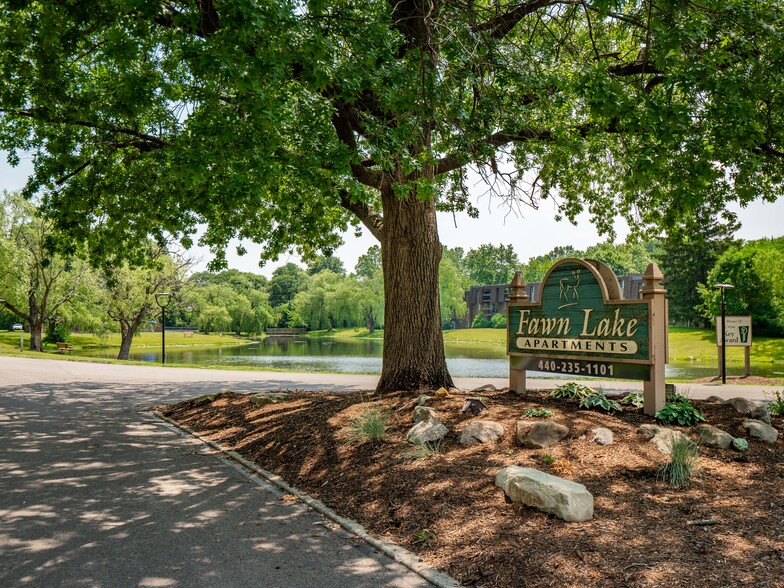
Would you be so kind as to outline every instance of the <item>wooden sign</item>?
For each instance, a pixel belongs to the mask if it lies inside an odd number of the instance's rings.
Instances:
[[[595,260],[566,259],[554,265],[543,279],[541,298],[538,303],[529,303],[521,289],[525,286],[518,273],[514,278],[507,313],[507,351],[510,358],[510,387],[518,391],[525,386],[525,370],[533,370],[581,376],[643,380],[651,391],[649,404],[659,410],[664,405],[664,365],[667,360],[667,312],[665,292],[659,283],[663,276],[654,263],[649,266],[645,276],[646,286],[642,291],[643,300],[623,300],[616,276],[608,266]]]

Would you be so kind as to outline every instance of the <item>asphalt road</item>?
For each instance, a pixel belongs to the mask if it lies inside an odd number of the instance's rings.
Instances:
[[[94,364],[0,357],[0,586],[81,587],[341,587],[413,587],[430,585],[422,578],[344,532],[304,505],[280,501],[278,490],[256,480],[187,437],[183,437],[145,411],[148,406],[227,388],[242,390],[288,387],[291,377],[280,373],[267,380],[254,372],[224,372]]]

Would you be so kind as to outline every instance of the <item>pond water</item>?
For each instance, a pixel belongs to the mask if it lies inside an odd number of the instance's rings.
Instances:
[[[263,340],[235,346],[220,346],[198,349],[167,347],[167,362],[208,366],[250,366],[261,369],[274,369],[290,371],[380,374],[383,341],[376,339],[337,340],[326,338],[268,337]],[[456,343],[446,343],[445,348],[450,374],[456,377],[485,377],[508,378],[508,361],[503,348]],[[667,365],[667,377],[688,378],[710,377],[717,375],[716,363],[685,362]],[[157,363],[161,361],[160,348],[131,348],[130,360]],[[784,365],[771,363],[770,367],[755,367],[754,374],[765,377],[781,376]],[[116,358],[117,349],[102,349],[73,353],[86,356]],[[728,365],[728,375],[742,375],[742,365]],[[564,378],[564,376],[539,372],[529,372],[530,377]]]

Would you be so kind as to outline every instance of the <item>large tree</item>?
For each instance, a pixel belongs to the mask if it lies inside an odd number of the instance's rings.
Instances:
[[[35,171],[26,192],[44,191],[47,212],[77,240],[91,238],[91,252],[100,259],[132,254],[132,244],[148,237],[191,236],[201,222],[209,226],[201,240],[220,253],[232,237],[260,241],[271,259],[297,244],[301,254],[332,251],[349,223],[361,223],[381,242],[386,302],[384,361],[379,390],[435,387],[452,383],[444,359],[438,296],[439,241],[435,210],[475,209],[469,198],[466,169],[473,164],[512,207],[556,196],[561,216],[571,219],[586,208],[601,231],[609,232],[616,214],[624,215],[634,226],[672,223],[705,203],[777,197],[784,168],[782,7],[778,0],[717,0],[700,4],[670,0],[493,0],[457,3],[422,0],[253,1],[249,0],[53,0],[46,2],[19,0],[0,7],[0,148],[35,151]]]
[[[463,264],[464,269],[472,285],[509,284],[515,272],[520,266],[519,258],[511,245],[500,245],[484,244],[475,249],[469,250],[464,259]]]

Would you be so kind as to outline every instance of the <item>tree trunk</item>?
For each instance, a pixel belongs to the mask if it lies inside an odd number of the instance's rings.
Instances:
[[[121,344],[117,359],[120,360],[128,360],[133,337],[133,333],[128,322],[123,320],[124,321],[120,321],[121,331]]]
[[[385,292],[385,320],[382,374],[377,388],[379,392],[402,390],[435,389],[454,385],[446,367],[441,326],[438,279],[438,271],[442,251],[437,229],[435,203],[431,200],[420,202],[412,191],[405,200],[397,198],[389,184],[381,190],[384,215],[384,237],[381,245]]]
[[[38,321],[35,323],[30,323],[30,332],[31,336],[30,343],[30,351],[42,352],[43,350],[42,346],[43,334],[43,321]]]

